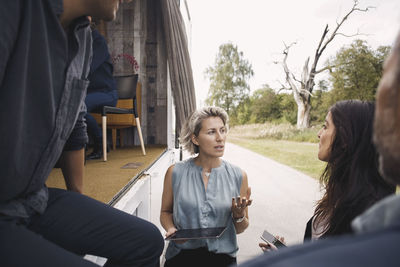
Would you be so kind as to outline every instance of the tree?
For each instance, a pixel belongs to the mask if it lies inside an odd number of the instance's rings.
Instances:
[[[282,117],[287,121],[293,125],[296,124],[297,115],[296,108],[296,103],[292,95],[284,93],[280,94],[279,95],[281,102]]]
[[[332,92],[336,101],[346,99],[375,100],[375,92],[382,74],[382,68],[383,62],[389,52],[390,48],[389,46],[381,46],[375,51],[369,47],[366,41],[356,40],[348,47],[344,47],[339,50],[333,59],[328,62],[328,65],[334,65],[336,66],[330,74],[330,79],[332,83]]]
[[[352,13],[357,12],[366,12],[372,7],[369,7],[362,9],[358,7],[359,2],[358,0],[354,0],[353,6],[337,24],[332,33],[333,34],[328,35],[329,29],[328,23],[325,27],[314,55],[313,61],[310,69],[309,66],[310,56],[306,60],[302,72],[301,79],[297,79],[289,69],[287,62],[290,47],[295,43],[289,45],[285,45],[283,62],[282,63],[286,77],[286,81],[289,86],[289,88],[284,87],[284,89],[292,90],[294,99],[297,105],[297,128],[308,128],[310,125],[311,97],[315,83],[314,81],[316,75],[332,67],[333,66],[328,66],[321,69],[317,70],[317,64],[322,54],[326,48],[333,40],[338,35],[345,35],[338,31]]]
[[[259,123],[263,123],[267,121],[270,121],[278,119],[282,116],[281,111],[280,100],[279,95],[276,94],[274,90],[269,87],[268,85],[264,85],[264,87],[255,91],[251,97],[251,101],[252,105],[250,111],[251,109],[252,116],[254,116],[255,122]]]
[[[211,82],[206,103],[210,105],[215,105],[224,108],[227,112],[230,115],[234,114],[239,105],[245,101],[249,96],[250,87],[248,81],[254,74],[251,64],[243,56],[243,52],[239,52],[237,46],[230,43],[223,44],[219,47],[219,51],[216,57],[214,67],[210,67],[206,70],[206,74],[209,78]]]
[[[312,103],[311,101],[312,106],[310,114],[310,121],[311,123],[315,123],[315,122],[319,124],[323,122],[324,122],[326,116],[329,109],[335,102],[332,91],[328,91],[328,84],[326,80],[320,80],[318,84],[318,89],[320,90],[315,90],[314,95]]]
[[[230,125],[241,125],[255,122],[253,116],[251,112],[252,102],[250,98],[246,98],[245,100],[240,103],[240,104],[235,110],[234,114],[230,114]]]

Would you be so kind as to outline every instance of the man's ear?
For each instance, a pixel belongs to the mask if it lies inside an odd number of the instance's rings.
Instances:
[[[192,134],[191,139],[192,143],[198,146],[199,144],[197,140],[197,136],[194,135],[196,134]]]

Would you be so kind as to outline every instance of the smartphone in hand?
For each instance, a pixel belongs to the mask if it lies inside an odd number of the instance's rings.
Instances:
[[[284,244],[274,236],[270,233],[268,231],[264,230],[263,235],[262,233],[261,239],[268,243],[270,243],[276,246],[277,248],[286,247],[286,245]]]

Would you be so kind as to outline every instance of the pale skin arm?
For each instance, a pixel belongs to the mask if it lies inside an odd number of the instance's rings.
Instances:
[[[70,151],[64,151],[61,156],[59,161],[67,188],[67,190],[74,191],[82,194],[83,183],[84,163],[84,149],[80,150]]]
[[[234,224],[236,231],[237,235],[243,232],[249,225],[248,206],[250,206],[252,202],[250,198],[251,194],[251,189],[248,185],[248,180],[247,175],[243,170],[242,172],[243,177],[240,192],[240,197],[234,198],[232,198],[232,205],[231,209],[232,213],[234,219],[238,218],[245,216],[244,220],[240,222],[235,222],[235,220],[234,220]]]
[[[175,165],[171,165],[168,169],[165,175],[163,191],[162,196],[161,210],[160,215],[160,220],[161,224],[166,231],[166,237],[170,236],[171,235],[177,231],[173,221],[173,201],[172,178],[172,174],[174,166]]]

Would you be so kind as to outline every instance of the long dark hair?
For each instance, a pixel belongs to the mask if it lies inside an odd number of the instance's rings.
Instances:
[[[315,212],[315,220],[326,223],[324,232],[324,236],[341,234],[351,232],[351,222],[356,216],[360,214],[377,201],[395,192],[395,186],[390,185],[385,182],[379,173],[378,168],[378,155],[372,142],[372,138],[374,111],[374,103],[355,100],[339,101],[329,109],[335,129],[335,133],[327,165],[320,178],[320,182],[325,186],[325,193],[323,197],[317,204]]]

